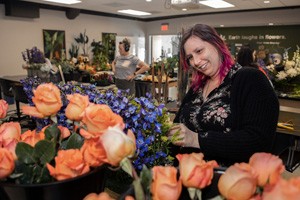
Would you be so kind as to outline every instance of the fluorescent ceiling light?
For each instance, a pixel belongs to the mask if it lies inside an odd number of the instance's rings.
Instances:
[[[151,13],[140,11],[129,9],[125,10],[118,10],[118,12],[119,12],[132,15],[142,16],[147,15],[151,15]]]
[[[213,8],[222,8],[235,7],[234,5],[229,3],[222,0],[205,0],[203,1],[199,1],[199,3]]]
[[[69,4],[69,5],[72,4],[81,3],[81,0],[44,0],[42,1],[54,2],[54,3]]]

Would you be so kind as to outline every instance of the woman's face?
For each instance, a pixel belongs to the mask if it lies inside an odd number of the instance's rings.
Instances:
[[[194,69],[202,73],[206,76],[213,78],[217,76],[220,68],[221,63],[221,59],[219,54],[217,50],[214,46],[207,42],[195,36],[193,36],[188,39],[184,45],[184,50],[186,55],[186,59]]]
[[[120,55],[124,55],[126,52],[124,47],[124,43],[119,43],[119,46],[118,47]]]

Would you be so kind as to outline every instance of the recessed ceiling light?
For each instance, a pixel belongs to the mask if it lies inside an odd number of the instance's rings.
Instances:
[[[140,11],[129,9],[125,10],[118,10],[118,12],[127,14],[140,16],[151,15],[151,13]]]
[[[153,0],[146,0],[146,2],[151,2]]]
[[[72,4],[81,3],[81,0],[44,0],[42,1],[54,2],[54,3],[69,4],[69,5]]]
[[[267,0],[263,2],[265,3],[266,4],[270,3],[271,2]]]
[[[187,9],[185,8],[183,8],[182,11],[187,11]]]
[[[225,26],[221,24],[220,27],[224,27]]]
[[[213,8],[222,8],[235,7],[234,5],[229,3],[222,0],[205,0],[203,1],[199,1],[199,3]]]
[[[270,23],[267,25],[272,26],[274,25],[274,23]]]

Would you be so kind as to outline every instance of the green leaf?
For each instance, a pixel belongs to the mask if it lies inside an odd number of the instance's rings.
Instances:
[[[60,134],[60,132],[59,127],[58,129],[57,124],[54,124],[50,125],[50,126],[46,128],[45,133],[45,137],[46,139],[51,141],[52,140],[56,141],[55,142],[59,140],[61,132]]]
[[[36,144],[34,148],[34,155],[40,162],[40,163],[44,165],[45,164],[50,162],[54,158],[56,154],[55,143],[47,140],[42,140],[37,143]]]
[[[34,175],[35,179],[34,182],[37,183],[48,183],[52,181],[53,179],[50,175],[48,170],[46,166],[42,167],[40,166],[36,166],[34,170]]]
[[[152,176],[151,170],[150,170],[145,166],[147,165],[143,165],[143,168],[140,174],[140,178],[142,186],[143,186],[143,189],[148,197],[149,194],[149,196],[151,195],[150,188],[151,190]]]
[[[37,161],[34,157],[34,148],[28,144],[23,142],[19,142],[16,147],[15,151],[19,161],[23,162],[27,164],[35,163]]]
[[[135,193],[135,199],[138,200],[144,200],[146,199],[145,196],[142,185],[141,184],[141,183],[140,179],[136,179],[138,180],[134,180],[132,184],[133,184]]]
[[[133,172],[132,174],[133,170],[133,167],[131,162],[128,158],[124,158],[121,162],[120,165],[123,171],[124,171],[130,175],[132,178],[133,176]]]
[[[84,142],[84,140],[80,135],[76,133],[72,133],[72,134],[68,139],[65,145],[65,149],[80,149],[82,146]]]

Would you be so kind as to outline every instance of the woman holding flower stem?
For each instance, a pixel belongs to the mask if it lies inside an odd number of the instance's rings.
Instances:
[[[225,43],[213,28],[207,25],[202,24],[198,24],[184,32],[180,48],[182,66],[187,70],[192,67],[193,72],[191,87],[186,95],[174,120],[177,124],[172,127],[169,133],[170,137],[179,132],[180,141],[175,141],[174,144],[180,147],[175,150],[178,152],[187,152],[200,151],[204,153],[206,160],[215,160],[222,166],[228,166],[236,162],[247,162],[254,152],[270,152],[275,134],[279,111],[279,103],[276,95],[266,76],[258,70],[251,68],[244,68],[232,60],[230,53]]]

